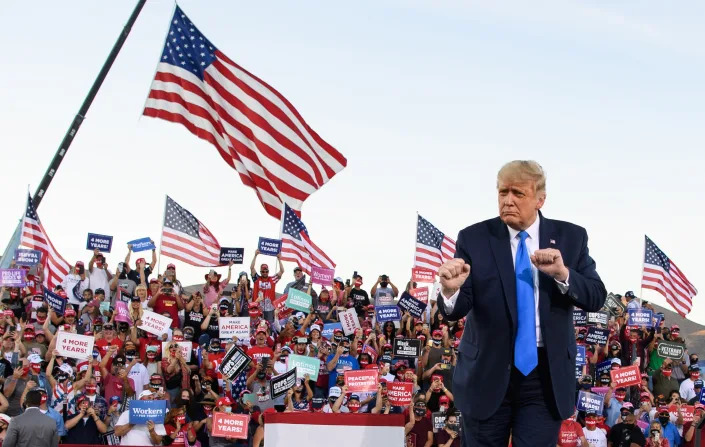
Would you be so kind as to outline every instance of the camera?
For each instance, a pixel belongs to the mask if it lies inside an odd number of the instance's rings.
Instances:
[[[170,294],[173,293],[173,288],[168,288],[166,287],[162,289],[162,292],[166,294]]]
[[[388,276],[386,275],[381,275],[381,280],[385,282],[388,281]]]

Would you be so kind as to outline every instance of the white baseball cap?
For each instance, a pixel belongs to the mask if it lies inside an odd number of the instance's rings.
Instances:
[[[144,390],[139,394],[138,399],[142,399],[143,397],[152,396],[153,394],[152,392],[148,390]]]

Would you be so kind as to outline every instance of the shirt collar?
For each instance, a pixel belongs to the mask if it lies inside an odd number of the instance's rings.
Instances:
[[[540,216],[537,216],[533,224],[525,230],[528,234],[529,238],[538,242],[539,238],[539,234]],[[510,241],[518,237],[519,231],[514,229],[509,226],[507,226],[510,236]]]

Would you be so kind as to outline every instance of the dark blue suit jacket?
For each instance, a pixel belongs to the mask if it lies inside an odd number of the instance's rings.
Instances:
[[[472,266],[470,276],[462,287],[452,312],[446,312],[442,297],[437,300],[440,312],[450,320],[455,321],[467,315],[465,330],[459,348],[459,353],[453,379],[455,405],[467,416],[480,420],[488,418],[496,412],[508,389],[513,363],[514,340],[517,323],[515,272],[507,226],[498,217],[469,226],[459,233],[455,257],[463,259]],[[539,248],[556,248],[561,252],[564,263],[570,270],[568,292],[562,295],[553,278],[539,272],[539,311],[541,331],[549,363],[551,380],[557,408],[561,418],[566,419],[574,413],[576,384],[575,373],[576,346],[572,314],[574,306],[590,311],[597,311],[602,307],[606,297],[606,290],[595,268],[595,263],[588,253],[587,234],[584,228],[566,222],[547,219],[540,214]]]

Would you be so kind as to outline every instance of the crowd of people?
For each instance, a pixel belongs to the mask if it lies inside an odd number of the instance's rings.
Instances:
[[[455,410],[452,379],[465,320],[445,321],[432,295],[420,318],[403,311],[399,321],[375,322],[375,306],[393,304],[419,285],[407,279],[400,289],[385,273],[376,276],[368,290],[360,274],[344,280],[338,276],[327,286],[314,286],[298,266],[287,279],[282,260],[276,259],[276,272],[265,263],[258,264],[256,251],[249,270],[233,274],[233,264],[228,264],[226,276],[211,269],[201,286],[187,288],[178,280],[176,264],[168,264],[164,272],[156,272],[156,251],[149,262],[141,257],[131,264],[132,250],[130,245],[126,256],[112,272],[104,255],[97,250],[87,263],[78,261],[54,292],[68,301],[61,315],[45,302],[41,264],[27,269],[27,287],[1,289],[2,308],[0,372],[0,442],[16,447],[17,434],[12,421],[32,406],[54,420],[59,441],[70,444],[212,446],[264,446],[264,415],[276,412],[355,413],[374,415],[404,414],[406,447],[460,446],[460,413]],[[586,346],[586,364],[576,372],[576,400],[579,390],[604,393],[603,411],[577,412],[560,427],[559,446],[693,446],[695,427],[705,412],[699,401],[702,388],[697,353],[686,353],[678,360],[658,356],[658,340],[686,342],[678,327],[662,320],[657,328],[628,326],[624,312],[612,308],[607,345],[586,345],[587,327],[576,327],[576,344]],[[270,380],[288,371],[287,358],[291,353],[319,359],[318,379],[301,378],[282,396],[272,397]],[[56,350],[57,331],[67,331],[95,337],[92,357],[83,360],[64,357]],[[246,439],[212,437],[213,411],[250,415]],[[164,423],[130,424],[129,403],[133,400],[166,400],[168,411]],[[345,383],[345,370],[375,369],[379,384],[376,390],[364,393],[350,393]],[[218,370],[225,354],[235,344],[253,360],[241,374],[231,380]],[[250,338],[219,339],[219,317],[250,317]],[[313,297],[309,313],[277,307],[278,288],[285,294],[294,288]],[[612,386],[609,369],[638,364],[642,374],[642,385],[622,388]],[[139,328],[146,309],[171,318],[173,324],[162,338]],[[353,308],[361,327],[348,337],[339,329],[327,334],[325,326],[338,321],[338,313]],[[412,383],[413,397],[408,405],[394,406],[387,397],[387,385],[395,381]],[[393,346],[397,338],[421,340],[422,350],[417,358],[395,356]],[[131,322],[116,320],[116,302],[126,302]],[[619,298],[627,309],[645,305],[630,292]],[[179,347],[181,341],[193,344],[189,359]],[[611,367],[597,375],[598,366],[608,361]],[[694,405],[693,416],[684,415],[688,405]]]

